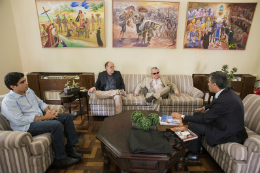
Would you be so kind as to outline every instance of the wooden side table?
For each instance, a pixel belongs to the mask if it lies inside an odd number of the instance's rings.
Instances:
[[[62,91],[59,95],[61,99],[61,103],[63,106],[63,103],[68,103],[69,105],[69,111],[71,114],[71,102],[72,102],[77,99],[79,99],[80,111],[77,111],[77,115],[75,116],[81,115],[81,119],[82,121],[82,116],[83,114],[87,114],[88,118],[88,124],[89,122],[89,111],[88,106],[89,108],[88,101],[88,90],[86,88],[82,87],[81,87],[79,92],[74,92],[76,93],[70,94],[68,95],[63,92]],[[85,96],[87,107],[87,111],[81,110],[81,98],[84,98]]]

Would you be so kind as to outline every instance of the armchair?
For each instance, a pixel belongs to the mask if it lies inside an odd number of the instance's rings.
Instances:
[[[205,138],[203,138],[202,143],[205,148],[209,153],[226,173],[255,173],[260,171],[260,161],[259,163],[260,157],[260,108],[259,110],[260,102],[260,95],[248,94],[243,100],[245,116],[244,119],[245,123],[245,127],[248,134],[248,138],[243,145],[236,143],[229,143],[218,145],[214,147],[210,147],[206,142]]]
[[[30,133],[26,132],[12,131],[12,130],[8,121],[1,113],[1,105],[0,107],[0,166],[0,173],[17,173],[21,172],[22,173],[44,173],[54,160],[54,154],[52,149],[51,140],[51,134],[47,133],[39,135],[32,137]],[[51,109],[56,110],[60,113],[64,112],[63,111],[63,105],[49,105]],[[0,105],[3,98],[0,95]]]

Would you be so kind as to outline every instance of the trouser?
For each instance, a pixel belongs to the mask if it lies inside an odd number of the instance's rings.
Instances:
[[[152,96],[156,98],[157,99],[153,101],[154,109],[154,110],[159,111],[160,111],[160,100],[161,102],[162,98],[166,98],[168,95],[170,91],[170,87],[168,86],[164,87],[164,88],[160,90],[155,93],[148,93],[146,94],[146,98],[150,97]]]
[[[104,99],[109,98],[113,98],[115,102],[116,112],[116,114],[118,114],[122,112],[122,98],[120,90],[112,90],[108,91],[96,91],[95,94],[97,98]]]
[[[45,133],[51,133],[52,145],[53,149],[55,153],[55,158],[58,160],[66,158],[67,156],[65,149],[63,134],[64,133],[66,138],[67,138],[67,147],[71,147],[78,143],[78,138],[73,121],[73,117],[71,114],[67,113],[61,113],[63,114],[58,114],[58,119],[53,120],[37,121],[31,123],[28,132],[33,136],[39,135]],[[64,127],[64,131],[63,130]]]
[[[198,136],[198,138],[191,141],[191,142],[187,147],[187,149],[195,153],[198,153],[199,148],[202,146],[201,140],[202,142],[202,136],[206,135],[205,134],[206,128],[206,124],[202,123],[189,123],[188,129],[189,129],[193,132]],[[202,113],[196,112],[192,115],[195,116],[196,116]]]

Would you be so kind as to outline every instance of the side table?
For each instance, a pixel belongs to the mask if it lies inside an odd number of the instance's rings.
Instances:
[[[61,99],[61,105],[63,105],[63,103],[68,103],[69,105],[69,113],[71,113],[71,102],[72,102],[77,99],[79,99],[80,111],[77,111],[77,115],[75,116],[81,115],[81,119],[82,121],[82,116],[83,114],[87,114],[88,118],[88,124],[89,122],[89,111],[88,106],[89,108],[88,101],[88,90],[86,88],[82,87],[81,87],[79,92],[71,93],[73,94],[68,94],[68,95],[63,92],[62,91],[59,95]],[[87,107],[87,111],[81,110],[81,98],[84,98],[85,96]]]

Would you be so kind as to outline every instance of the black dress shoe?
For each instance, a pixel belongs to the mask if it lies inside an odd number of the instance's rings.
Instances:
[[[187,161],[199,161],[199,155],[197,154],[192,154],[191,152],[187,152],[184,157],[184,160]]]
[[[65,166],[68,167],[66,166],[71,166],[79,162],[80,160],[80,158],[78,158],[66,157],[66,158],[58,160],[55,159],[53,163],[53,166],[57,167],[57,168]]]
[[[83,157],[83,154],[78,152],[76,149],[76,147],[66,147],[65,150],[68,156],[75,158],[79,158]]]
[[[199,153],[202,154],[204,151],[203,147],[200,147],[199,149]]]
[[[146,102],[150,103],[154,100],[153,99],[152,97],[148,97],[146,100]]]

